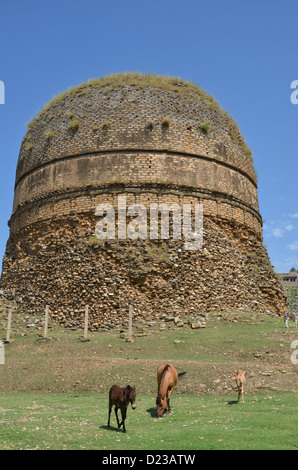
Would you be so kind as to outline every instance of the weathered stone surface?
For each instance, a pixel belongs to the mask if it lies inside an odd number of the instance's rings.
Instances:
[[[175,79],[146,78],[126,75],[91,83],[75,89],[50,103],[31,124],[22,143],[17,168],[14,204],[10,225],[10,234],[4,259],[1,286],[6,296],[15,299],[21,309],[29,313],[41,312],[46,304],[50,304],[52,317],[70,327],[84,324],[84,304],[90,305],[90,323],[94,329],[120,328],[128,322],[128,307],[133,301],[135,318],[150,320],[163,317],[165,324],[172,323],[177,327],[182,326],[187,315],[190,322],[204,327],[204,317],[208,312],[242,308],[264,312],[268,310],[281,315],[286,307],[285,296],[272,268],[262,242],[262,221],[259,213],[256,176],[251,157],[235,123],[213,100],[196,87]],[[202,204],[204,212],[204,244],[200,251],[186,251],[182,240],[132,241],[99,241],[95,236],[95,209],[102,201],[117,208],[119,195],[127,196],[127,204],[137,203],[149,208],[149,204]],[[202,124],[209,122],[208,132]]]
[[[208,312],[241,309],[250,309],[257,312],[271,311],[278,314],[283,311],[285,301],[283,291],[277,282],[263,245],[250,233],[245,242],[241,241],[244,228],[236,225],[232,233],[228,224],[218,225],[214,220],[206,220],[204,230],[204,250],[189,252],[182,249],[183,241],[154,242],[126,241],[107,242],[90,240],[90,233],[96,218],[81,216],[76,229],[65,219],[48,224],[42,223],[29,227],[17,237],[12,238],[8,244],[2,277],[7,296],[15,296],[20,308],[29,313],[42,312],[46,303],[50,304],[52,317],[67,326],[84,326],[84,305],[89,304],[90,321],[94,329],[109,329],[128,324],[128,307],[134,302],[134,322],[138,319],[152,320],[162,318],[165,324],[179,325],[184,317],[197,318],[193,323],[198,327],[204,327]],[[135,275],[144,267],[144,257],[149,258],[146,262],[146,271],[141,279]]]

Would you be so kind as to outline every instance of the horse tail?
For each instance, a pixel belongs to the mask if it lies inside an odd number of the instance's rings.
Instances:
[[[184,375],[186,374],[186,370],[185,372],[178,373],[178,378],[179,378]]]

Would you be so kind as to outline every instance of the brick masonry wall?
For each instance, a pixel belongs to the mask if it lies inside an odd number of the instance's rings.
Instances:
[[[216,212],[227,219],[238,217],[239,222],[250,221],[249,225],[261,233],[261,218],[259,214],[256,177],[251,159],[230,136],[228,124],[220,111],[211,109],[200,97],[194,98],[169,90],[147,87],[126,86],[121,88],[104,87],[100,89],[88,88],[84,92],[51,107],[40,117],[28,131],[22,144],[17,168],[14,204],[11,229],[17,230],[39,218],[48,217],[49,199],[64,190],[69,195],[79,188],[81,193],[87,193],[85,211],[93,208],[88,197],[87,187],[115,183],[123,183],[131,186],[149,183],[172,186],[191,187],[193,191],[208,192],[208,199],[218,200]],[[70,210],[77,210],[76,202],[71,203],[66,198],[64,215]],[[207,134],[199,126],[205,122],[210,122],[210,130]],[[69,123],[75,119],[81,124],[75,129],[69,129]],[[230,209],[231,201],[237,205],[239,212]],[[165,128],[163,120],[168,119],[169,126]],[[227,197],[226,206],[221,203]],[[82,209],[82,195],[79,203]],[[49,130],[53,133],[48,137]]]
[[[147,207],[151,203],[203,204],[206,272],[201,272],[204,290],[209,270],[226,279],[226,273],[235,270],[238,262],[247,250],[247,233],[250,237],[249,250],[251,256],[245,259],[236,298],[226,284],[218,290],[212,276],[208,280],[206,294],[200,303],[200,292],[195,286],[199,279],[188,277],[193,269],[187,257],[182,257],[179,269],[185,271],[187,279],[176,279],[176,265],[163,277],[164,259],[170,255],[164,246],[162,258],[154,257],[154,267],[140,284],[136,280],[144,278],[144,268],[140,266],[134,271],[136,257],[131,246],[127,244],[132,256],[122,256],[124,247],[120,244],[112,244],[110,256],[117,261],[109,267],[117,279],[117,268],[121,269],[121,284],[128,299],[130,288],[134,292],[133,297],[141,296],[145,315],[152,315],[150,287],[156,285],[154,295],[159,301],[164,297],[157,285],[167,283],[169,275],[176,282],[185,282],[192,293],[192,305],[199,304],[201,309],[230,308],[242,305],[262,311],[267,308],[281,312],[285,305],[285,300],[270,265],[267,253],[262,250],[262,220],[259,212],[256,175],[251,158],[236,127],[227,115],[200,94],[189,94],[183,91],[157,87],[126,84],[122,86],[86,86],[49,105],[29,127],[21,146],[16,175],[15,196],[10,224],[10,235],[4,260],[1,286],[8,291],[14,292],[22,307],[33,312],[40,307],[44,298],[56,305],[55,315],[59,321],[68,322],[76,316],[86,298],[76,294],[79,285],[84,293],[92,292],[87,298],[94,312],[96,305],[101,305],[100,315],[94,314],[93,322],[96,327],[105,327],[107,317],[117,318],[122,301],[114,289],[111,293],[115,303],[103,302],[95,291],[95,287],[107,295],[109,272],[99,278],[96,271],[104,269],[105,250],[94,238],[95,223],[94,212],[99,203],[108,202],[117,208],[119,195],[127,195],[127,204],[140,203]],[[140,257],[148,268],[145,254],[159,249],[148,241],[143,245]],[[192,254],[192,261],[196,266],[202,258],[202,253]],[[72,288],[68,281],[73,275],[78,278],[78,286]],[[172,248],[169,240],[168,249],[180,256],[178,244]],[[263,289],[257,288],[258,278],[256,272],[261,273]],[[58,299],[56,293],[58,286],[63,286]],[[208,133],[201,128],[207,122],[209,127]],[[218,293],[220,301],[213,297],[212,291]],[[184,308],[180,300],[174,308]],[[60,237],[67,232],[67,243]],[[267,288],[264,280],[267,273],[269,281]],[[174,295],[171,288],[165,296]],[[81,267],[77,266],[76,259],[80,259]],[[239,239],[244,244],[239,249]],[[217,251],[218,260],[212,255]],[[64,274],[63,266],[69,267]],[[144,293],[145,284],[149,290]],[[168,309],[166,301],[162,306]],[[212,248],[212,243],[220,244]]]
[[[43,164],[66,156],[99,150],[120,150],[129,148],[151,150],[166,150],[204,156],[218,160],[240,169],[256,181],[255,171],[251,160],[230,136],[227,120],[218,110],[210,108],[199,96],[195,98],[168,90],[149,87],[141,89],[135,86],[129,86],[113,89],[106,87],[99,89],[90,87],[86,91],[53,106],[37,120],[27,133],[22,144],[17,171],[17,181],[25,173]],[[77,118],[81,123],[77,130],[69,129],[69,123]],[[211,124],[210,131],[207,135],[199,126],[207,121]],[[165,128],[162,123],[167,118],[170,122],[169,128]],[[47,134],[50,129],[54,135],[48,139]],[[32,148],[27,148],[28,143],[32,143]],[[148,129],[148,123],[153,125]]]
[[[95,209],[99,204],[107,202],[117,209],[119,196],[127,196],[127,205],[139,203],[145,205],[149,211],[150,204],[179,204],[182,208],[182,204],[203,204],[204,217],[215,216],[240,223],[255,231],[257,236],[261,238],[262,234],[261,227],[261,219],[258,213],[235,197],[231,197],[228,201],[225,194],[205,190],[196,191],[192,188],[170,187],[163,185],[150,185],[150,189],[145,190],[144,185],[127,187],[123,184],[115,184],[107,187],[89,186],[86,192],[73,188],[69,190],[60,190],[26,204],[20,207],[11,219],[10,223],[12,232],[17,232],[29,225],[40,221],[73,214],[86,212],[95,213]]]

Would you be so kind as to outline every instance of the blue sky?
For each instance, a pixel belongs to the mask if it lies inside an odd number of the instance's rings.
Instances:
[[[198,84],[216,99],[237,122],[248,144],[252,149],[258,178],[260,211],[264,220],[264,241],[272,263],[278,272],[287,272],[293,265],[298,270],[298,194],[297,187],[298,169],[297,156],[298,106],[291,103],[291,82],[298,79],[298,0],[251,0],[247,2],[236,0],[212,0],[208,2],[199,0],[150,0],[114,0],[110,2],[99,0],[37,0],[12,0],[0,3],[0,79],[5,85],[5,104],[0,106],[0,202],[0,259],[2,259],[9,234],[7,223],[11,215],[16,165],[21,142],[26,130],[26,123],[52,96],[89,79],[117,72],[134,71],[179,77]]]

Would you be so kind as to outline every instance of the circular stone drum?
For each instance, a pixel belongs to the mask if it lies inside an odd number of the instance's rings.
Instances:
[[[8,296],[14,297],[23,311],[39,314],[46,303],[50,305],[52,316],[58,321],[71,326],[82,325],[85,305],[89,305],[91,327],[104,329],[126,325],[129,305],[133,302],[135,319],[141,321],[161,317],[177,317],[193,319],[205,312],[231,309],[282,312],[287,308],[285,298],[262,243],[262,219],[259,212],[256,176],[250,151],[233,120],[215,101],[197,86],[179,79],[149,75],[126,74],[111,76],[89,82],[66,92],[51,101],[31,122],[22,143],[17,168],[13,211],[10,222],[10,234],[4,259],[1,286]],[[203,212],[203,244],[197,250],[185,250],[183,239],[150,239],[150,209],[154,204],[180,207],[201,205]],[[148,236],[134,239],[119,235],[119,200],[125,201],[128,207],[137,204],[147,210]],[[100,240],[94,232],[99,219],[96,209],[100,204],[108,204],[115,209],[115,239]],[[131,220],[128,213],[123,223]]]

